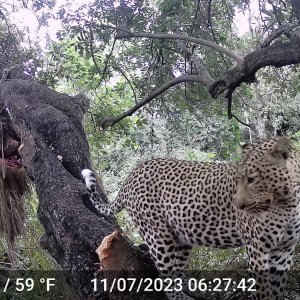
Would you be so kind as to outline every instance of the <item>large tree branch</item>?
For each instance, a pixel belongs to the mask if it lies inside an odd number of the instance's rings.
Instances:
[[[101,26],[113,29],[114,29],[118,31],[116,38],[120,39],[125,38],[131,38],[136,37],[156,39],[169,39],[182,40],[205,46],[210,47],[219,51],[227,55],[236,61],[238,65],[243,65],[243,58],[226,48],[222,46],[212,42],[205,40],[206,39],[192,37],[180,34],[157,33],[134,32],[129,31],[125,29],[109,25],[103,25]]]
[[[249,84],[255,82],[255,73],[260,69],[267,66],[271,66],[280,67],[300,63],[300,37],[296,37],[291,42],[287,43],[278,42],[273,44],[270,46],[257,49],[249,54],[245,56],[243,66],[237,66],[222,74],[218,79],[214,80],[212,78],[207,71],[206,71],[209,76],[204,76],[203,73],[199,76],[193,75],[182,75],[165,84],[153,92],[143,100],[139,102],[130,109],[119,116],[110,118],[106,118],[101,122],[101,126],[106,127],[111,126],[128,116],[130,116],[140,108],[170,88],[182,82],[197,82],[202,84],[208,88],[210,93],[213,98],[216,98],[224,92],[233,91],[243,83]]]
[[[213,83],[209,89],[209,91],[213,98],[216,98],[225,91],[229,89],[236,89],[240,84],[244,82],[249,84],[255,82],[255,73],[260,69],[267,66],[271,66],[280,67],[288,65],[300,63],[300,38],[296,37],[291,42],[287,43],[276,43],[270,46],[271,47],[260,48],[247,55],[244,59],[244,68],[242,71],[237,67],[234,68],[224,73]]]
[[[136,104],[138,101],[136,93],[133,85],[130,79],[126,73],[121,67],[113,66],[112,65],[113,69],[114,69],[121,73],[121,74],[125,79],[129,85],[132,91],[135,101]]]
[[[106,118],[101,121],[100,126],[103,128],[105,128],[113,125],[127,117],[132,115],[134,113],[140,108],[170,88],[180,83],[185,82],[196,82],[201,83],[207,86],[207,82],[200,76],[196,75],[188,75],[184,74],[170,81],[151,93],[150,95],[143,100],[139,102],[130,109],[127,111],[116,117]]]

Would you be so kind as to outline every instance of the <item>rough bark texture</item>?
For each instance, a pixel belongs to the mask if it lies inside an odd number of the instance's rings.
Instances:
[[[41,240],[41,244],[52,256],[66,272],[66,279],[75,289],[79,299],[86,299],[93,293],[90,281],[93,277],[99,261],[95,251],[104,237],[114,231],[116,224],[114,219],[108,220],[97,216],[89,211],[82,203],[82,195],[87,191],[81,181],[80,173],[83,168],[92,168],[90,160],[89,148],[82,124],[82,118],[89,106],[89,100],[81,95],[73,97],[59,93],[33,81],[20,79],[9,79],[3,82],[0,92],[0,109],[7,108],[11,115],[12,120],[20,129],[23,136],[24,146],[20,152],[23,160],[23,164],[27,169],[29,176],[33,179],[39,200],[38,217],[45,229],[45,233]],[[131,259],[138,265],[144,266],[146,261],[149,266],[149,260],[144,257],[142,252],[135,248],[130,241],[126,240],[127,254],[132,253]],[[151,294],[146,296],[140,294],[139,299],[151,299]],[[99,298],[106,299],[105,295],[100,293]],[[98,188],[104,193],[101,183]]]
[[[269,47],[261,48],[257,49],[244,57],[244,66],[238,66],[224,73],[210,86],[209,91],[213,98],[217,97],[223,92],[227,90],[233,91],[243,83],[253,83],[255,80],[255,73],[260,69],[264,67],[269,66],[280,67],[288,65],[296,64],[300,62],[300,37],[295,37],[291,42],[287,43],[280,43],[282,42],[275,43]]]

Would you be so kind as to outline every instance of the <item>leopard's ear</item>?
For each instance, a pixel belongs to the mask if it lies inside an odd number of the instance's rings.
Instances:
[[[271,152],[272,155],[277,157],[279,158],[288,159],[290,152],[290,140],[286,137],[280,137],[273,146],[273,148]]]
[[[239,142],[239,146],[243,149],[245,149],[249,144],[250,143]]]
[[[280,137],[275,141],[271,151],[268,154],[268,159],[270,163],[284,167],[286,166],[287,159],[289,158],[290,152],[290,140],[286,137]]]
[[[244,150],[249,146],[249,143],[239,142],[239,146],[237,150],[239,156],[240,156],[242,155]]]

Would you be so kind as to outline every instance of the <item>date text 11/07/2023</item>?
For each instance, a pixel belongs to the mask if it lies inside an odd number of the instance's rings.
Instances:
[[[230,278],[215,278],[211,280],[205,279],[206,278],[200,279],[190,278],[186,280],[179,278],[172,279],[168,278],[163,279],[161,278],[115,278],[109,280],[105,278],[100,280],[96,278],[91,280],[93,287],[93,291],[96,292],[102,290],[105,292],[143,292],[178,292],[182,291],[184,287],[193,292],[199,291],[202,292],[208,291],[217,292],[236,291],[251,292],[255,291],[255,286],[256,282],[254,278],[243,278],[237,281]]]

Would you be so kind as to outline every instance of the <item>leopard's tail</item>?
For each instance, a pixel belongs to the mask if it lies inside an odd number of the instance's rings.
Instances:
[[[85,205],[94,212],[94,208],[98,214],[103,215],[113,215],[123,210],[124,206],[120,198],[118,196],[115,201],[111,203],[103,203],[96,188],[96,180],[95,176],[91,170],[90,169],[86,169],[82,170],[81,175],[86,185],[88,192],[88,199],[84,199],[91,203],[87,203],[85,200]],[[92,207],[89,205],[92,204]]]

